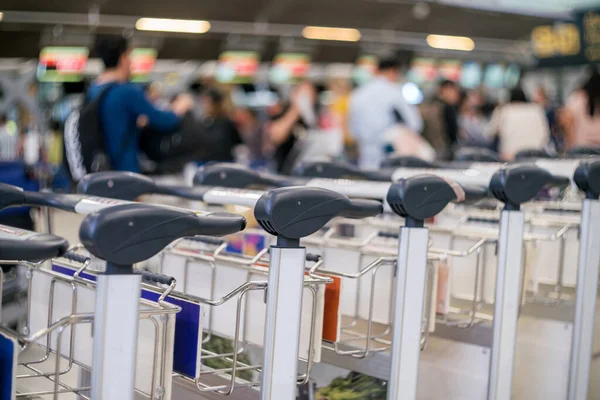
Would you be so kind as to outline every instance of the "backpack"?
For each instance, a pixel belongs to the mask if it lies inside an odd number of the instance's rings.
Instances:
[[[99,113],[100,107],[105,97],[114,85],[113,83],[102,89],[101,94],[90,100],[88,95],[79,110],[73,111],[65,121],[64,133],[65,159],[72,177],[74,181],[78,181],[88,173],[107,170],[111,168],[110,160],[106,152],[104,136]]]

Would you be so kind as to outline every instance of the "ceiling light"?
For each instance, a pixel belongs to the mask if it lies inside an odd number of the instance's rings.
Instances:
[[[431,34],[427,36],[426,40],[429,46],[438,49],[443,49],[465,51],[472,51],[475,47],[475,43],[471,38],[467,37],[456,36],[436,35]]]
[[[2,12],[0,12],[0,20],[1,22],[4,16],[4,13]]]
[[[154,31],[171,32],[190,33],[201,34],[209,31],[211,26],[208,21],[198,20],[161,19],[159,18],[139,18],[135,25],[136,29],[144,31]]]
[[[355,42],[360,40],[361,36],[360,31],[356,29],[346,28],[323,27],[315,26],[306,26],[302,31],[302,36],[308,39],[321,40],[346,41]]]

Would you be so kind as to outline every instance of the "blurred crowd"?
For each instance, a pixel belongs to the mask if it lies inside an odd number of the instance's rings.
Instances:
[[[509,98],[500,103],[493,103],[482,89],[464,90],[455,82],[448,80],[438,82],[435,95],[418,105],[409,104],[402,92],[400,63],[393,59],[381,59],[374,78],[355,88],[349,80],[337,78],[319,86],[305,80],[278,92],[275,101],[260,105],[242,104],[233,100],[244,88],[238,85],[225,85],[212,81],[198,82],[188,91],[166,100],[159,83],[142,86],[129,82],[128,45],[124,38],[106,38],[99,41],[98,53],[104,61],[106,71],[87,89],[86,101],[103,96],[98,114],[113,169],[137,171],[175,172],[188,162],[237,161],[286,173],[300,160],[308,158],[342,159],[366,168],[376,168],[388,153],[414,155],[426,159],[450,160],[461,148],[474,147],[495,151],[505,160],[512,160],[522,150],[545,150],[558,153],[579,146],[600,146],[600,74],[596,68],[591,69],[579,88],[562,104],[554,104],[542,86],[528,95],[519,87],[512,89]],[[8,160],[18,155],[33,163],[41,157],[52,163],[61,164],[61,125],[53,122],[44,147],[38,132],[18,130],[5,116],[0,116],[0,160]]]

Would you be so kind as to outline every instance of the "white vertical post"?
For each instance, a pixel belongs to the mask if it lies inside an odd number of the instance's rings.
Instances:
[[[573,330],[569,378],[568,400],[584,400],[588,398],[590,367],[592,353],[594,324],[597,293],[598,278],[600,270],[600,200],[584,199],[581,216],[580,242],[576,296],[575,320]]]
[[[139,315],[141,275],[127,274],[107,274],[98,276],[97,281],[96,306],[94,321],[94,335],[92,369],[92,383],[91,396],[92,400],[105,400],[109,399],[134,400],[134,391]]]
[[[267,295],[266,322],[264,344],[264,358],[261,383],[261,400],[292,400],[296,398],[298,357],[305,258],[307,253],[304,247],[290,248],[271,246],[270,261]]]
[[[498,260],[493,328],[493,339],[490,370],[488,392],[488,400],[507,400],[511,399],[517,327],[519,313],[522,270],[522,251],[524,228],[524,217],[522,211],[510,210],[503,210],[501,216],[498,246]]]
[[[409,400],[416,399],[417,393],[418,371],[421,347],[421,336],[427,267],[428,229],[416,227],[402,227],[400,230],[398,259],[396,269],[396,284],[394,300],[391,366],[391,374],[388,386],[388,400]]]

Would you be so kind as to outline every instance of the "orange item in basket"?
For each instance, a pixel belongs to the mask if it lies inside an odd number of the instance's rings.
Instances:
[[[341,279],[338,277],[333,277],[333,283],[326,285],[324,300],[323,333],[323,339],[328,341],[335,342],[338,340],[339,314],[339,308],[341,285]]]

